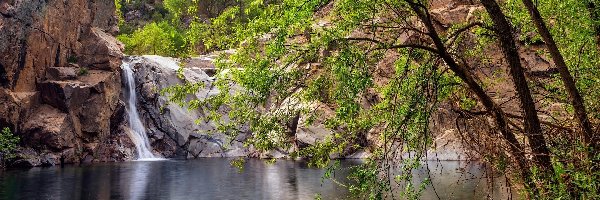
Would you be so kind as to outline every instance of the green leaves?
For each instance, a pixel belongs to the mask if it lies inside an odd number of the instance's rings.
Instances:
[[[131,34],[118,36],[118,39],[125,44],[125,53],[132,55],[150,54],[177,57],[187,55],[189,50],[187,46],[187,42],[183,35],[174,27],[167,22],[162,22],[158,23],[154,22],[147,25]]]
[[[8,127],[4,127],[0,133],[0,158],[1,158],[3,162],[7,160],[8,159],[14,158],[14,152],[17,148],[17,144],[18,144],[20,140],[19,137],[13,135],[11,131]]]
[[[189,15],[193,15],[197,12],[198,0],[163,0],[163,4],[166,9],[171,13],[173,17],[171,18],[173,19],[175,23],[179,23],[179,19],[180,20],[185,16]]]
[[[373,129],[379,137],[373,150],[380,153],[383,149],[396,148],[402,153],[415,152],[420,155],[430,147],[432,141],[428,134],[429,117],[438,100],[448,97],[458,85],[455,77],[431,62],[435,57],[422,50],[396,50],[374,49],[375,45],[349,40],[349,36],[389,14],[389,5],[401,10],[406,5],[395,2],[365,0],[357,1],[335,1],[329,11],[320,10],[329,2],[320,0],[299,1],[285,0],[280,2],[254,1],[245,2],[241,7],[235,6],[229,8],[207,25],[199,25],[192,23],[191,27],[201,27],[207,34],[194,32],[204,43],[212,48],[235,48],[236,52],[231,55],[222,55],[217,61],[217,78],[214,85],[221,92],[200,102],[190,102],[210,114],[206,118],[218,124],[218,131],[229,134],[234,138],[240,131],[240,127],[248,127],[253,135],[245,142],[262,151],[277,150],[294,150],[293,155],[308,158],[311,166],[322,167],[328,166],[333,155],[344,155],[364,146],[364,138]],[[359,184],[349,186],[352,192],[368,192],[370,198],[381,198],[384,192],[389,190],[390,185],[378,175],[382,169],[375,161],[366,165],[355,174]],[[295,130],[288,126],[298,114],[306,120],[300,126],[309,126],[313,123],[320,123],[334,133],[308,146],[296,146]],[[388,51],[399,53],[392,67],[389,80],[379,83],[374,80],[374,72]],[[407,185],[407,196],[416,196],[422,185]],[[180,93],[189,93],[194,91],[175,87],[169,92]],[[227,122],[215,111],[227,109]],[[374,159],[390,159],[383,154],[375,153]],[[184,96],[178,94],[170,97],[176,101]],[[321,108],[334,112],[320,113]],[[375,26],[370,26],[369,31],[377,30]],[[410,13],[405,13],[406,17],[410,17]]]
[[[594,32],[594,27],[597,23],[592,19],[590,11],[588,9],[588,1],[570,0],[538,0],[537,7],[549,28],[572,74],[577,81],[577,85],[583,96],[590,113],[598,113],[600,110],[600,104],[595,103],[600,94],[597,89],[600,85],[600,80],[597,75],[600,71],[600,57],[597,50],[595,38],[597,33]],[[513,23],[522,34],[521,39],[528,43],[539,41],[539,37],[525,9],[520,0],[511,0],[506,2],[506,14],[511,17]],[[555,81],[546,87],[551,87],[558,88],[554,94],[556,98],[567,99],[563,89],[559,78],[555,77]],[[598,116],[592,116],[591,117],[598,118]]]

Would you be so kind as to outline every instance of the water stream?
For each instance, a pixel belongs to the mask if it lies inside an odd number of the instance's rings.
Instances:
[[[129,136],[136,147],[137,156],[137,160],[151,160],[162,159],[156,156],[152,153],[152,148],[149,141],[145,128],[140,119],[136,104],[137,104],[137,100],[135,88],[135,81],[132,70],[129,63],[123,61],[122,67],[125,79],[125,83],[127,88],[127,104],[126,108],[127,112],[129,125],[131,130],[128,132]]]

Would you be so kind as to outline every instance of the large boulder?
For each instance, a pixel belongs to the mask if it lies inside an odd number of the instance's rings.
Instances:
[[[116,38],[106,33],[98,27],[93,27],[88,29],[82,42],[82,53],[78,57],[79,63],[92,69],[106,70],[113,71],[118,71],[120,68],[122,57],[123,59],[122,53],[124,46],[123,44],[116,40]]]
[[[22,129],[23,142],[29,146],[40,147],[44,147],[51,150],[60,151],[65,149],[74,147],[74,141],[75,137],[73,124],[69,119],[67,114],[57,109],[47,105],[43,105],[34,111],[34,112],[39,114],[31,115],[26,121]]]
[[[155,150],[167,157],[194,158],[203,157],[240,157],[249,155],[250,151],[243,145],[245,134],[241,134],[236,138],[227,138],[225,134],[213,133],[215,128],[212,122],[206,122],[199,119],[205,114],[195,109],[189,109],[168,101],[168,97],[159,94],[161,90],[178,84],[191,83],[200,83],[204,85],[196,94],[188,96],[188,101],[197,99],[201,100],[218,93],[217,88],[210,87],[215,79],[208,75],[206,71],[214,73],[213,56],[206,56],[189,59],[182,64],[176,59],[157,56],[142,56],[140,57],[130,57],[126,59],[132,68],[136,84],[136,90],[138,97],[138,110],[150,137],[151,143]],[[178,76],[179,65],[183,66],[183,77]]]

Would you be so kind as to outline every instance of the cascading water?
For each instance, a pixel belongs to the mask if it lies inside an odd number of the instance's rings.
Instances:
[[[123,62],[122,67],[125,78],[126,86],[128,92],[127,105],[128,120],[131,130],[129,135],[133,143],[135,144],[137,152],[137,160],[156,160],[161,158],[156,156],[151,152],[152,148],[149,143],[149,140],[146,133],[145,128],[140,119],[139,114],[136,107],[137,101],[135,87],[135,80],[133,76],[133,72],[131,68],[129,63]]]

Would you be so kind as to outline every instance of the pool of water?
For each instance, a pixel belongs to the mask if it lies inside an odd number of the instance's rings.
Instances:
[[[40,168],[25,170],[11,170],[0,173],[0,198],[5,199],[173,199],[313,199],[317,193],[324,199],[348,199],[347,189],[330,180],[322,179],[325,170],[310,168],[303,162],[281,160],[269,165],[261,160],[248,159],[242,172],[231,166],[229,159],[198,159],[196,160],[173,160],[146,162],[101,163],[84,166],[75,166]],[[414,171],[417,179],[430,176],[434,187],[428,186],[423,194],[422,199],[461,199],[486,199],[486,195],[492,191],[492,197],[505,199],[507,192],[501,185],[501,179],[493,180],[498,183],[490,190],[487,179],[482,178],[485,174],[480,166],[446,161],[429,163],[429,171],[425,167]],[[335,173],[336,178],[343,183],[348,172],[347,167],[359,164],[361,161],[342,161],[340,170]]]

